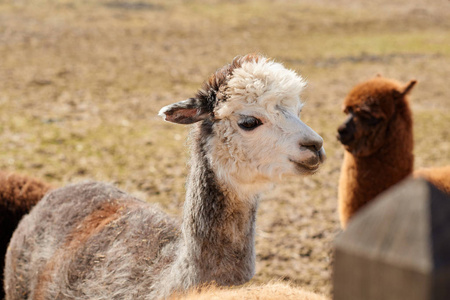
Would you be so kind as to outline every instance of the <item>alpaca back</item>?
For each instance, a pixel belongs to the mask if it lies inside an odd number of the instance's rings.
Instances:
[[[158,275],[173,258],[173,250],[179,233],[177,223],[146,203],[136,199],[109,185],[101,183],[83,183],[56,190],[50,193],[35,206],[29,215],[22,220],[14,234],[6,260],[5,274],[9,272],[9,280],[5,283],[6,299],[30,298],[35,299],[55,299],[59,297],[66,299],[133,299],[150,293],[153,278]]]
[[[445,193],[450,194],[450,166],[444,166],[446,167],[431,168],[427,168],[421,169],[414,171],[414,177],[420,177],[424,178],[430,182]]]

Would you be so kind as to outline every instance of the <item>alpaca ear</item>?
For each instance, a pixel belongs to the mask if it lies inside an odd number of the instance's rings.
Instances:
[[[414,86],[417,82],[416,80],[411,80],[405,87],[401,93],[402,96],[404,96],[410,92],[410,91]]]
[[[159,111],[158,115],[164,118],[165,121],[181,124],[191,124],[202,120],[207,118],[211,114],[208,110],[198,99],[194,98],[189,98],[189,99],[175,103],[169,105],[164,107]]]

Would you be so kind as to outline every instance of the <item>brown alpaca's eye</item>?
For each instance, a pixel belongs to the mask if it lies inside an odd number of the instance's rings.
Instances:
[[[379,123],[382,120],[379,118],[377,118],[369,114],[362,114],[361,117],[365,123],[371,126],[373,126]]]
[[[254,117],[249,116],[245,116],[240,120],[238,122],[238,126],[242,129],[246,131],[250,131],[256,128],[261,125],[262,125],[262,122],[258,119]]]
[[[371,118],[367,120],[367,123],[372,126],[377,125],[381,120],[381,119],[373,117],[371,117]]]

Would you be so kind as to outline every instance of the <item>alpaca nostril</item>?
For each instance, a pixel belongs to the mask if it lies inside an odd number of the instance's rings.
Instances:
[[[322,140],[318,140],[316,141],[312,141],[304,142],[300,143],[300,147],[302,147],[312,151],[315,152],[319,151],[322,147],[323,146],[323,142]]]
[[[302,147],[306,148],[314,152],[318,151],[317,150],[315,145],[302,145]]]
[[[342,135],[345,135],[343,134],[347,133],[346,127],[344,126],[340,126],[338,129],[338,133]]]

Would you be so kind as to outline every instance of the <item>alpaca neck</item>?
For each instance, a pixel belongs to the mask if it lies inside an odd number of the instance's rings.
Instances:
[[[218,285],[232,285],[241,284],[247,281],[253,276],[255,260],[254,245],[254,229],[258,195],[246,196],[242,197],[240,193],[224,182],[218,182],[214,172],[208,167],[206,159],[202,157],[203,161],[197,160],[197,167],[193,163],[187,193],[187,198],[185,203],[182,228],[187,254],[199,277],[200,282],[215,280]]]
[[[186,200],[184,206],[182,229],[182,236],[176,253],[177,257],[172,269],[174,284],[173,289],[185,289],[191,286],[214,281],[220,285],[240,285],[251,279],[254,274],[255,262],[254,240],[255,230],[255,220],[259,194],[255,192],[250,194],[248,187],[241,190],[237,188],[237,184],[218,179],[215,172],[207,159],[208,148],[207,143],[208,136],[207,131],[212,129],[202,124],[193,135],[193,145],[191,161],[191,168],[187,184]]]
[[[394,185],[412,173],[413,165],[413,156],[412,149],[405,149],[404,144],[398,140],[391,144],[388,144],[376,153],[368,157],[352,157],[354,161],[353,163],[357,175],[355,184],[356,188],[361,192],[365,199],[369,201],[390,187]]]
[[[370,156],[362,157],[355,156],[347,151],[345,151],[343,167],[342,166],[339,190],[339,202],[342,226],[346,224],[349,218],[363,206],[381,193],[397,183],[412,173],[414,161],[413,150],[412,122],[408,115],[405,117],[399,117],[393,123],[383,146],[377,151]]]

